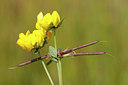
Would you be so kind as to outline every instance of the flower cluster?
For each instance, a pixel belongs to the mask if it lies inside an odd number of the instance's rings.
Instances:
[[[19,39],[17,40],[17,44],[22,48],[26,50],[30,51],[35,48],[42,47],[44,43],[44,42],[48,42],[50,39],[52,35],[52,29],[50,28],[56,28],[60,22],[60,18],[57,12],[58,11],[53,11],[53,12],[52,14],[48,13],[47,13],[44,17],[42,12],[41,12],[37,15],[36,30],[34,30],[31,34],[29,30],[25,33],[27,34],[21,33],[19,35]]]

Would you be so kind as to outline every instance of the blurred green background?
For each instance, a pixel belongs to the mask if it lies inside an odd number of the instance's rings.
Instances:
[[[42,66],[41,61],[36,62],[17,69],[11,70],[7,69],[10,67],[15,66],[20,63],[30,60],[38,56],[33,53],[22,50],[16,43],[19,33],[23,32],[25,33],[28,29],[32,31],[35,29],[36,18],[37,14],[41,11],[45,14],[49,12],[51,13],[55,10],[57,10],[61,17],[64,17],[65,19],[62,25],[57,31],[57,42],[58,48],[62,48],[63,50],[67,48],[71,48],[77,46],[90,42],[98,40],[107,42],[101,42],[97,44],[87,47],[81,49],[75,52],[95,52],[104,51],[108,53],[104,55],[89,55],[76,57],[72,57],[66,58],[62,60],[63,77],[63,81],[64,85],[128,85],[128,53],[127,55],[128,47],[128,35],[127,37],[128,31],[128,0],[1,0],[0,3],[0,62],[0,85],[50,85],[48,78]],[[58,85],[58,78],[57,74],[56,63],[51,63],[48,67],[50,73],[56,85]],[[54,45],[52,37],[50,42],[42,50],[42,56],[48,53],[48,45]]]

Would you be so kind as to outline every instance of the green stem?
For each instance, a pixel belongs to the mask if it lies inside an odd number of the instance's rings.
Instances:
[[[51,77],[45,64],[43,60],[42,63],[42,64],[46,72],[49,79],[51,83],[51,85],[55,85],[54,84]]]
[[[42,59],[42,64],[48,77],[51,83],[51,85],[55,85],[54,84],[51,77],[45,64],[43,60]],[[40,52],[38,49],[38,53],[41,58]]]
[[[54,42],[55,48],[57,51],[57,47],[56,38],[56,33],[54,28]]]
[[[57,67],[58,71],[59,83],[59,85],[63,85],[62,76],[62,72],[61,61],[62,60],[58,59]],[[57,50],[56,37],[56,33],[54,28],[54,41],[55,49]]]

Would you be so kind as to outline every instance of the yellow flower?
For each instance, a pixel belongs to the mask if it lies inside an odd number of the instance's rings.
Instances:
[[[51,23],[53,23],[53,26],[57,27],[60,22],[60,17],[58,13],[56,12],[58,11],[53,11],[52,15],[49,13],[47,13],[43,18],[43,13],[41,12],[37,15],[37,19],[36,28],[40,30],[45,29],[47,31],[48,30]]]
[[[37,21],[36,26],[37,29],[42,30],[43,29],[48,30],[49,27],[52,21],[52,16],[49,14],[51,13],[47,13],[43,18],[43,14],[44,13],[40,12],[37,17]]]
[[[26,36],[22,33],[20,33],[19,36],[20,39],[17,40],[17,43],[21,48],[26,49],[24,45],[23,46],[24,41],[26,38]]]
[[[40,12],[37,17],[37,21],[41,20],[42,18],[43,20],[43,14],[44,13]]]
[[[46,42],[48,42],[51,38],[52,34],[52,30],[49,30],[50,25],[51,25],[52,23],[53,27],[57,27],[60,22],[60,17],[58,13],[56,12],[58,11],[53,11],[52,15],[49,13],[47,13],[44,17],[42,12],[40,12],[37,16],[36,29],[38,30],[34,30],[31,34],[29,30],[25,33],[27,34],[21,33],[19,35],[19,39],[17,40],[17,44],[22,48],[27,50],[30,51],[34,48],[42,47],[42,46],[44,43],[45,38],[46,38]]]
[[[25,35],[22,33],[19,34],[19,40],[18,38],[17,43],[21,48],[29,50],[32,49],[32,45],[27,41],[29,41],[27,37],[30,35],[30,31],[29,30],[25,33],[27,34]]]
[[[33,34],[35,37],[34,41],[36,42],[37,46],[38,47],[43,45],[45,36],[46,36],[46,33],[44,32],[41,31],[43,30],[35,30],[34,29]]]
[[[52,16],[52,21],[54,26],[57,27],[60,22],[60,17],[58,13],[56,12],[58,11],[53,11]]]
[[[51,38],[52,34],[52,31],[49,31],[46,36],[47,37],[47,41],[46,39],[47,43]]]
[[[40,46],[42,46],[44,42],[44,38],[46,35],[45,34],[47,33],[43,33],[42,30],[34,30],[33,33],[30,33],[29,29],[26,33],[26,35],[22,33],[19,34],[19,39],[17,40],[17,44],[22,48],[27,50],[30,51],[34,48],[36,47],[37,48]]]

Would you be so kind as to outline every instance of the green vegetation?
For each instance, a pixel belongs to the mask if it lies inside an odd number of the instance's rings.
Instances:
[[[75,47],[96,40],[105,41],[107,42],[101,42],[97,44],[87,47],[81,49],[76,52],[91,52],[104,51],[113,56],[105,54],[106,55],[90,55],[74,57],[70,57],[66,59],[62,59],[63,81],[64,85],[128,85],[128,68],[127,63],[128,57],[127,59],[128,54],[126,53],[128,49],[128,40],[127,36],[128,30],[128,4],[126,0],[103,0],[105,1],[97,0],[55,0],[48,1],[36,0],[27,1],[15,0],[2,0],[0,6],[0,43],[1,47],[0,52],[1,56],[0,61],[0,85],[50,85],[49,80],[42,65],[41,61],[36,62],[14,70],[9,70],[8,68],[31,59],[38,57],[33,54],[28,52],[21,49],[16,43],[19,33],[23,32],[25,33],[28,29],[33,30],[35,26],[37,14],[41,11],[45,14],[52,11],[57,10],[64,19],[63,23],[60,28],[56,30],[57,42],[57,48],[61,48],[63,50],[69,48]],[[54,81],[55,85],[58,85],[58,78],[56,66],[56,62],[54,62],[48,65],[48,69]],[[42,55],[47,54],[49,49],[49,45],[55,46],[53,40],[49,40],[51,41],[41,50]],[[45,59],[44,62],[48,62]]]

